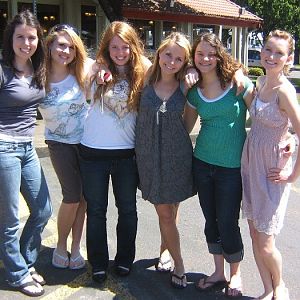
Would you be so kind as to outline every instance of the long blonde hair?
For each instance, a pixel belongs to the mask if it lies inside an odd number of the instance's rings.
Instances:
[[[46,45],[47,52],[46,59],[46,68],[47,72],[46,81],[46,91],[49,91],[50,87],[50,78],[52,58],[51,57],[51,45],[57,38],[59,34],[64,33],[68,34],[74,46],[75,50],[75,56],[72,62],[68,66],[69,70],[75,77],[81,89],[84,89],[85,85],[85,76],[84,65],[86,61],[87,57],[87,53],[84,45],[81,39],[70,26],[66,25],[62,29],[56,30],[56,26],[51,29],[45,41]]]
[[[156,52],[154,59],[153,65],[151,68],[151,73],[149,79],[149,83],[152,84],[160,80],[161,76],[161,69],[159,65],[159,56],[162,51],[168,46],[173,43],[177,44],[179,46],[185,50],[185,54],[184,63],[181,69],[175,74],[175,78],[178,80],[183,80],[189,61],[190,63],[191,49],[190,43],[188,40],[185,35],[179,32],[173,32],[162,41]]]
[[[128,64],[127,78],[129,82],[130,90],[127,102],[128,110],[136,110],[138,109],[140,93],[143,86],[145,70],[145,66],[143,63],[143,59],[144,47],[136,31],[132,26],[125,22],[119,21],[114,21],[106,29],[99,44],[96,56],[96,61],[107,66],[111,72],[113,79],[106,87],[107,88],[114,84],[118,79],[118,71],[116,66],[110,57],[109,46],[112,39],[116,36],[120,37],[130,48],[130,58]],[[101,90],[98,86],[94,96],[95,100],[100,99]],[[95,78],[91,79],[95,81]]]
[[[295,43],[295,41],[290,33],[286,31],[278,30],[274,30],[270,32],[266,38],[265,44],[269,39],[270,39],[273,37],[283,39],[287,41],[288,43],[288,54],[289,56],[292,55],[292,60],[294,59]],[[283,69],[283,73],[286,75],[288,75],[290,70],[290,64],[286,64]]]

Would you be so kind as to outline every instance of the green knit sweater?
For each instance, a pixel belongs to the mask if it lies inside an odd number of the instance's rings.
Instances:
[[[247,109],[245,104],[243,98],[247,93],[249,89],[253,86],[251,81],[247,78],[245,90],[238,96],[236,96],[236,86],[230,87],[224,91],[224,93],[217,98],[213,99],[206,99],[202,94],[199,88],[195,87],[190,90],[187,96],[189,105],[197,110],[200,117],[201,126],[194,151],[194,156],[199,159],[210,164],[224,167],[233,168],[240,167],[241,153],[246,136],[245,123]]]

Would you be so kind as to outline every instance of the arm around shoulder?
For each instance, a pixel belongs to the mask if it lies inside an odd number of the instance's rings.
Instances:
[[[296,92],[294,87],[290,85],[286,85],[281,89],[280,89],[278,94],[279,98],[279,105],[280,109],[284,111],[287,115],[292,125],[294,130],[298,137],[299,140],[300,136],[300,113],[299,104],[298,104]],[[300,173],[300,152],[298,148],[298,151],[296,161],[294,166],[293,171],[290,175],[287,181],[290,182],[294,182],[299,177]]]
[[[198,117],[198,114],[196,109],[187,103],[185,105],[183,117],[185,127],[188,133],[190,133],[193,129],[196,121]]]

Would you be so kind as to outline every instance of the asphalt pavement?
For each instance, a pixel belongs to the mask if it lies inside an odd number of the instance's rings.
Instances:
[[[139,223],[138,227],[136,259],[131,274],[124,278],[119,278],[110,271],[107,281],[102,285],[98,285],[91,281],[90,267],[76,271],[55,269],[51,264],[52,252],[56,244],[57,237],[56,230],[56,219],[59,206],[61,202],[61,190],[49,158],[48,151],[43,139],[43,121],[38,121],[35,142],[40,160],[44,169],[51,195],[54,208],[53,215],[43,234],[43,246],[37,264],[37,270],[46,278],[45,294],[38,298],[45,299],[82,299],[124,299],[153,300],[202,299],[209,300],[226,299],[223,293],[216,294],[212,293],[201,293],[195,289],[194,284],[201,276],[210,274],[214,268],[212,258],[208,253],[203,231],[204,227],[204,220],[196,195],[180,204],[180,217],[179,228],[181,239],[182,254],[184,259],[189,286],[183,290],[178,290],[171,287],[169,274],[163,274],[156,272],[154,267],[159,253],[160,238],[157,215],[152,205],[141,198],[140,192],[137,193],[137,202]],[[300,294],[300,244],[299,240],[300,224],[300,178],[293,186],[287,211],[284,228],[277,239],[277,245],[283,255],[283,267],[284,279],[289,290],[291,300],[300,300]],[[253,257],[246,220],[241,220],[240,224],[245,248],[245,257],[242,263],[242,274],[244,295],[241,299],[250,299],[261,294],[263,289]],[[108,229],[108,239],[111,263],[116,251],[116,240],[115,229],[117,218],[117,213],[114,203],[114,198],[110,188],[109,201],[109,207],[107,215]],[[5,282],[3,263],[0,260],[0,299],[26,299],[27,297],[18,292],[13,291]],[[28,214],[26,206],[21,199],[20,219],[23,226]],[[86,259],[85,231],[82,241],[83,253]]]

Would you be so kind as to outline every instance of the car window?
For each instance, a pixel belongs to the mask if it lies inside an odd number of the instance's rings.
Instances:
[[[255,50],[249,50],[248,53],[248,59],[260,60],[260,52]]]

